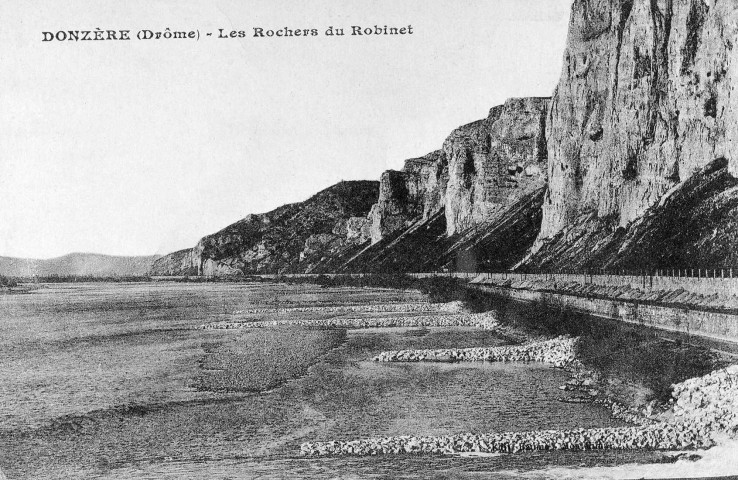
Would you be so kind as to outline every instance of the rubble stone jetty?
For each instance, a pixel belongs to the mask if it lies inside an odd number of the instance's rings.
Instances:
[[[267,328],[290,326],[303,326],[327,328],[344,328],[351,329],[397,327],[472,327],[490,330],[497,328],[498,323],[494,315],[490,312],[475,314],[466,313],[450,314],[420,315],[412,316],[404,315],[380,317],[366,317],[314,319],[306,319],[294,318],[259,321],[239,321],[217,322],[202,325],[201,328],[209,330],[214,329]]]
[[[329,313],[343,314],[344,313],[371,313],[394,312],[406,313],[415,312],[431,312],[460,313],[464,311],[463,303],[459,301],[454,301],[443,303],[391,303],[368,305],[348,305],[326,306],[287,307],[277,308],[261,308],[241,310],[234,313],[237,314],[263,314],[318,313],[324,314]]]
[[[305,443],[301,446],[301,454],[322,456],[335,455],[354,455],[363,456],[387,454],[451,454],[468,452],[491,453],[516,453],[525,451],[560,450],[646,449],[659,450],[674,450],[704,448],[712,445],[712,442],[704,438],[696,431],[683,424],[663,424],[627,427],[537,431],[478,434],[461,434],[435,437],[405,436],[365,439],[361,440]]]
[[[564,367],[576,359],[576,346],[579,339],[566,336],[561,336],[553,339],[521,345],[493,347],[481,347],[457,349],[415,350],[385,351],[373,358],[374,361],[383,362],[406,362],[437,361],[441,360],[474,362],[475,361],[502,362],[537,362],[548,363],[558,367]]]

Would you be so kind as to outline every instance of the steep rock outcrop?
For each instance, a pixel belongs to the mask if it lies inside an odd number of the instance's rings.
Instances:
[[[214,234],[203,237],[190,252],[177,252],[157,261],[152,270],[153,274],[172,275],[194,270],[198,275],[215,276],[256,273],[283,273],[310,272],[322,264],[324,268],[335,258],[339,258],[361,248],[361,244],[368,244],[369,233],[366,218],[370,208],[378,196],[378,183],[371,181],[353,181],[339,183],[320,192],[304,202],[286,205],[264,214],[252,214]],[[171,265],[179,265],[183,269],[176,273]]]
[[[625,226],[606,218],[597,218],[595,214],[581,216],[551,239],[544,241],[540,249],[524,262],[522,269],[553,271],[560,269],[618,271],[622,269],[634,271],[649,271],[655,269],[695,269],[738,268],[738,180],[729,173],[727,159],[718,159],[672,189],[655,205],[649,208],[642,216]]]
[[[446,185],[448,177],[445,159],[441,151],[435,151],[423,157],[406,160],[402,171],[385,171],[380,178],[380,191],[377,203],[373,206],[369,216],[371,224],[371,233],[372,243],[376,243],[392,233],[405,228],[417,220],[430,217],[444,206]]]
[[[157,276],[171,276],[184,275],[186,276],[197,275],[197,267],[198,263],[193,256],[193,249],[184,249],[169,254],[159,258],[152,264],[150,274]]]
[[[388,171],[382,175],[379,201],[373,208],[370,216],[372,223],[372,242],[376,243],[418,221],[427,220],[444,208],[446,219],[446,234],[453,235],[489,221],[495,214],[529,193],[545,185],[546,155],[545,125],[549,98],[515,98],[491,109],[487,118],[459,127],[448,136],[441,149],[420,158],[407,160],[402,172]]]
[[[567,227],[580,222],[576,217],[583,215],[612,220],[622,227],[639,217],[671,188],[716,158],[727,158],[729,172],[738,175],[738,98],[733,91],[738,80],[738,63],[734,49],[738,39],[738,5],[734,2],[718,0],[574,0],[562,75],[552,100],[547,129],[549,187],[545,202],[540,240],[552,237]]]
[[[487,118],[461,127],[453,131],[443,144],[443,152],[448,164],[449,178],[445,196],[445,209],[448,235],[453,235],[485,222],[498,212],[524,195],[542,187],[545,183],[546,157],[545,122],[549,98],[517,98],[506,101],[504,105],[492,108]]]
[[[447,236],[447,216],[443,208],[426,218],[419,219],[408,228],[393,233],[348,259],[339,267],[342,272],[379,272],[384,273],[446,271],[494,271],[507,270],[522,260],[535,240],[540,227],[544,189],[540,188],[522,196],[515,202],[501,209],[489,218],[475,226],[453,236]]]

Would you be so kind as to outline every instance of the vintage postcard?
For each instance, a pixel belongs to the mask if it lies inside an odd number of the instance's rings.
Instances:
[[[0,479],[550,479],[718,478],[738,475],[738,69],[738,3],[726,0],[3,0],[0,14]]]

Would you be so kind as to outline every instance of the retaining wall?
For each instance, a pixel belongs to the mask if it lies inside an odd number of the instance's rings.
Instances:
[[[558,274],[494,273],[481,273],[480,276],[495,281],[502,281],[509,279],[514,281],[531,280],[536,280],[560,282],[573,282],[606,286],[628,286],[646,291],[655,290],[673,290],[682,289],[689,292],[707,295],[738,295],[738,278],[729,276],[721,277],[697,277],[621,275]]]
[[[738,316],[731,314],[643,304],[628,301],[586,298],[560,294],[482,285],[475,285],[474,288],[512,299],[529,302],[542,302],[601,317],[683,333],[692,334],[723,341],[738,342]]]

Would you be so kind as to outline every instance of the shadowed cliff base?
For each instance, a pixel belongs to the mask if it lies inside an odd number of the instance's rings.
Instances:
[[[461,271],[495,271],[506,270],[522,259],[532,245],[540,228],[543,188],[523,196],[518,202],[509,206],[486,222],[458,234],[447,236],[446,214],[443,209],[426,220],[418,221],[409,228],[386,238],[366,249],[346,263],[342,270],[346,272],[382,272],[387,273],[436,271],[440,270]]]
[[[624,227],[618,227],[616,218],[598,218],[593,214],[583,214],[569,227],[544,243],[541,248],[522,263],[519,270],[555,271],[562,268],[583,271],[605,269],[612,271],[693,268],[738,267],[738,251],[735,240],[738,236],[738,180],[729,174],[727,160],[721,158],[714,161],[666,194],[657,205],[647,210],[643,216]]]

